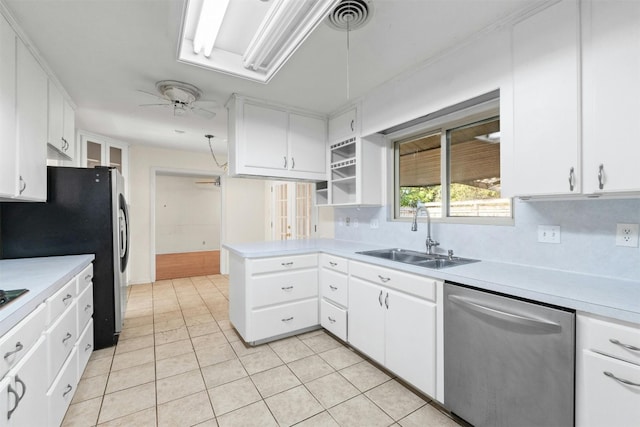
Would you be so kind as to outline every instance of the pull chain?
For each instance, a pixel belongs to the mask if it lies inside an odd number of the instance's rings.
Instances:
[[[347,42],[346,46],[347,64],[347,74],[346,78],[347,100],[351,99],[350,98],[350,42],[350,26],[351,16],[347,16],[346,18],[347,22]]]

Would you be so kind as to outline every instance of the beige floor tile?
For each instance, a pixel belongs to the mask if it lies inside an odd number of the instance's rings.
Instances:
[[[100,411],[99,423],[101,423],[109,421],[138,412],[144,409],[154,407],[156,404],[155,383],[150,383],[109,394],[104,396],[102,407]]]
[[[248,376],[244,368],[238,359],[235,358],[230,360],[222,362],[201,368],[201,372],[207,388],[211,388],[234,381],[241,378]]]
[[[82,378],[87,378],[100,375],[108,374],[110,370],[112,362],[112,358],[102,358],[93,360],[89,360],[86,367],[83,373]]]
[[[362,392],[364,392],[385,382],[391,379],[391,377],[367,361],[364,361],[338,371],[357,388]]]
[[[158,427],[191,426],[198,423],[211,419],[214,415],[206,390],[198,393],[165,403],[158,405],[157,411],[158,415]]]
[[[156,408],[152,407],[141,411],[100,424],[99,427],[129,427],[133,426],[138,427],[156,427]]]
[[[155,365],[152,361],[145,364],[119,370],[110,373],[106,389],[107,394],[155,381]]]
[[[200,367],[204,367],[212,365],[237,358],[235,353],[232,348],[229,344],[223,344],[225,345],[214,347],[207,347],[200,349],[196,350],[197,359]]]
[[[102,375],[81,379],[78,384],[73,398],[71,403],[77,403],[99,397],[104,395],[108,378],[108,374],[104,374]]]
[[[240,360],[250,376],[259,372],[264,371],[283,364],[282,360],[268,347],[263,351],[240,357]]]
[[[228,330],[222,331],[228,341],[231,342],[242,341],[242,339],[240,335],[234,330],[236,329],[230,329],[232,330]]]
[[[312,350],[300,340],[296,337],[292,337],[287,339],[276,341],[269,344],[273,351],[286,363],[288,363],[314,354],[313,350]]]
[[[154,335],[144,335],[146,336],[137,337],[129,339],[124,340],[120,339],[117,344],[115,348],[115,354],[118,355],[120,354],[154,346]]]
[[[216,416],[219,416],[260,400],[261,396],[249,378],[245,378],[209,389],[209,394]]]
[[[187,372],[198,368],[199,366],[194,352],[184,354],[157,361],[156,362],[156,375],[157,379],[165,378]]]
[[[127,328],[127,329],[135,327],[139,327],[153,324],[154,320],[152,315],[148,315],[144,316],[134,317],[129,318],[125,318],[123,328]]]
[[[156,360],[160,360],[186,353],[193,352],[193,348],[191,342],[188,338],[184,340],[176,341],[169,343],[155,346],[155,354]]]
[[[225,320],[217,320],[217,322],[221,330],[228,330],[233,328],[230,321],[227,319],[223,319]]]
[[[120,354],[114,356],[111,371],[114,371],[141,365],[155,361],[154,360],[154,349],[150,347]]]
[[[87,427],[96,425],[102,401],[102,396],[99,397],[70,405],[63,420],[62,427]]]
[[[215,319],[213,317],[209,312],[206,306],[204,304],[202,308],[189,308],[190,315],[185,314],[185,322],[187,326],[193,326],[202,324],[215,323]],[[216,323],[216,330],[218,328]]]
[[[363,395],[358,395],[357,397],[342,403],[330,409],[329,412],[334,419],[342,426],[357,427],[385,427],[392,424],[393,420],[372,402]]]
[[[201,349],[207,347],[211,347],[220,346],[228,343],[227,339],[222,332],[217,332],[195,337],[191,339],[193,344],[194,349]]]
[[[305,383],[329,374],[335,371],[330,365],[317,355],[313,355],[305,358],[294,361],[288,364],[289,367],[300,380]]]
[[[105,358],[112,358],[114,354],[114,351],[115,347],[109,347],[93,351],[90,357],[90,360],[95,360]]]
[[[125,315],[125,319],[141,317],[152,315],[153,315],[153,310],[152,308],[148,308],[137,310],[129,310],[127,307],[127,311]]]
[[[182,326],[182,327],[175,329],[158,333],[155,334],[155,344],[158,345],[166,344],[168,343],[186,339],[190,339],[189,334],[186,326]]]
[[[315,352],[319,353],[336,348],[344,346],[343,344],[326,333],[322,333],[307,338],[303,338],[302,341]]]
[[[305,387],[301,385],[287,391],[265,399],[267,405],[273,414],[280,426],[289,426],[304,420],[314,415],[323,411],[323,408]]]
[[[267,351],[271,348],[266,344],[255,346],[251,346],[245,343],[245,342],[241,340],[230,343],[238,357],[242,357],[251,354],[257,353],[263,351]]]
[[[204,421],[193,426],[196,427],[219,427],[219,425],[215,418],[212,418],[212,419]]]
[[[312,417],[305,420],[300,423],[296,424],[296,427],[340,427],[337,423],[326,410]]]
[[[261,400],[229,413],[223,415],[218,418],[219,427],[236,427],[240,426],[245,427],[279,427],[265,403]]]
[[[306,386],[318,401],[327,409],[354,397],[361,393],[354,386],[338,373],[333,373],[307,383]]]
[[[295,376],[287,366],[283,365],[278,367],[252,375],[251,378],[263,398],[265,398],[287,390],[297,386],[301,384],[297,377]]]
[[[326,334],[325,330],[321,328],[318,328],[318,329],[296,335],[300,340],[304,340],[313,337],[313,336],[322,335]]]
[[[128,328],[123,328],[119,338],[124,340],[142,336],[149,335],[154,333],[154,324],[148,324],[140,326]]]
[[[365,395],[395,420],[401,419],[426,404],[424,400],[395,380],[391,380],[368,391]]]
[[[431,405],[426,405],[397,422],[403,427],[455,427],[459,425],[454,420]]]
[[[156,385],[157,395],[157,400],[158,404],[164,403],[206,390],[201,371],[198,368],[175,376],[165,378],[158,380]]]
[[[156,333],[164,332],[181,328],[185,326],[184,318],[175,318],[177,319],[172,319],[164,321],[159,322],[156,320],[154,324],[154,328]]]
[[[364,360],[363,358],[354,351],[346,347],[340,347],[320,353],[319,356],[332,366],[335,370],[340,370],[353,365],[360,362]]]
[[[193,338],[218,332],[221,332],[216,322],[214,321],[207,323],[203,323],[187,326],[188,331],[191,338]]]

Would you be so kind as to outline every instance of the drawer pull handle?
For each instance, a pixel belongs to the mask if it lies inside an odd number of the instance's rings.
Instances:
[[[288,267],[293,265],[295,263],[291,262],[282,262],[281,265],[285,267]]]
[[[338,263],[330,261],[329,263],[332,267],[336,267],[338,264]]]
[[[7,359],[14,354],[15,354],[21,351],[24,347],[22,343],[18,341],[17,343],[16,341],[15,349],[6,353],[5,353],[4,357],[5,361]]]
[[[84,309],[85,312],[91,309],[92,307],[93,306],[89,304],[88,303]]]
[[[71,335],[68,331],[67,333],[63,339],[62,338],[62,343],[64,343],[70,339],[71,337],[72,339],[72,333]]]
[[[85,281],[90,281],[92,279],[92,275],[91,274],[87,274],[84,278]]]
[[[328,320],[332,323],[334,323],[337,321],[334,319],[330,316],[328,316]]]
[[[640,387],[640,383],[636,383],[628,380],[616,377],[615,375],[610,372],[606,371],[602,371],[604,375],[613,379],[623,384],[638,387]]]
[[[629,350],[634,351],[640,351],[640,348],[632,345],[626,344],[623,343],[616,339],[609,339],[610,342],[616,345],[618,345]]]
[[[15,390],[9,385],[7,390],[9,391],[7,392],[14,394],[15,396],[16,402],[15,400],[15,405],[12,409],[8,411],[7,416],[8,419],[10,419],[12,414],[13,414],[18,407],[19,406],[19,402],[22,400],[25,395],[27,390],[26,385],[16,374],[15,379],[16,384],[20,384],[22,386],[23,390],[22,395],[18,395],[17,390],[17,386]]]
[[[70,384],[68,384],[65,389],[65,392],[62,394],[63,398],[74,389],[73,388]]]
[[[381,289],[379,296],[379,298],[378,298],[380,306],[382,307],[383,302],[382,299],[383,292]]]
[[[295,287],[293,286],[288,286],[284,287],[281,287],[282,290],[286,292],[292,291],[291,290]]]
[[[92,346],[91,344],[87,344],[85,347],[85,352],[89,350],[91,350]]]
[[[294,319],[293,315],[292,317],[286,318],[281,319],[282,322],[288,322]]]
[[[387,293],[385,299],[385,305],[388,310],[389,307],[389,293]]]
[[[71,299],[72,298],[74,297],[70,294],[67,294],[62,300],[62,302],[66,304],[67,300]]]
[[[384,283],[388,282],[392,278],[381,276],[382,275],[378,275],[379,279]]]
[[[329,284],[329,288],[333,291],[336,291],[338,288],[336,286],[330,285]]]

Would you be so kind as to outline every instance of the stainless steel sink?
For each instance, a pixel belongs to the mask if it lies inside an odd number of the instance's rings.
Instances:
[[[359,254],[375,257],[408,264],[427,268],[438,269],[457,266],[475,262],[479,262],[479,260],[435,254],[428,254],[421,252],[396,248],[386,249],[357,252]]]

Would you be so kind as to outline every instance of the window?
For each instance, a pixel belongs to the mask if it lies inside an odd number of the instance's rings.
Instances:
[[[396,172],[396,218],[412,217],[416,203],[420,201],[425,204],[432,218],[480,218],[511,217],[511,199],[500,198],[500,119],[496,108],[482,113],[452,114],[413,127],[410,136],[392,138],[394,145]]]

